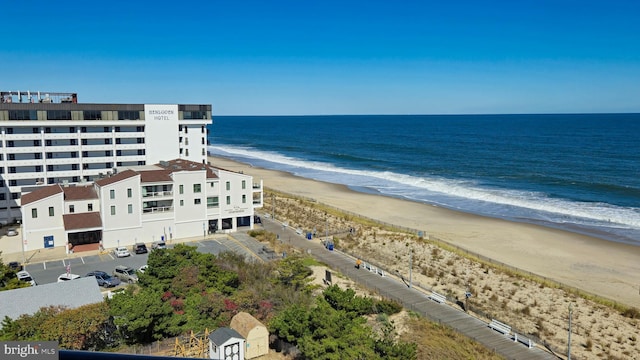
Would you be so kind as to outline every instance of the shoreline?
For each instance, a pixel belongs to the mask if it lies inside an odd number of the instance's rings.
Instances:
[[[255,183],[263,180],[264,186],[281,192],[313,199],[319,202],[350,212],[391,224],[420,231],[466,250],[522,270],[629,306],[640,307],[640,246],[611,241],[542,225],[485,217],[409,200],[356,191],[346,186],[302,178],[289,173],[256,167],[225,158],[208,156],[212,166],[252,175]]]

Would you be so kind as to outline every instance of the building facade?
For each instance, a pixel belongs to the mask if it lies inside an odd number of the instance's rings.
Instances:
[[[206,164],[207,152],[207,125],[212,123],[211,105],[147,104],[80,104],[76,93],[50,93],[19,91],[0,91],[0,222],[20,219],[21,193],[31,191],[40,187],[56,184],[65,185],[90,183],[113,174],[115,168],[146,165],[169,159],[183,159],[199,163]]]
[[[113,173],[90,184],[55,184],[46,186],[22,195],[22,234],[24,250],[31,250],[64,246],[69,252],[76,245],[101,244],[106,248],[121,246],[131,246],[138,242],[170,241],[177,238],[204,237],[213,232],[234,232],[240,227],[252,228],[254,223],[254,209],[263,206],[263,183],[254,183],[251,176],[221,169],[197,162],[179,159],[169,161],[162,161],[155,165],[116,168]]]

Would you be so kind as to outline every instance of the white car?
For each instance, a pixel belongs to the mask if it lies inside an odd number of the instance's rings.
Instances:
[[[145,273],[147,271],[148,267],[148,265],[146,264],[138,268],[138,272],[143,273]]]
[[[31,286],[36,286],[37,284],[35,281],[28,272],[23,270],[16,273],[18,279],[22,281],[24,281],[30,283]]]
[[[9,236],[16,236],[18,235],[18,231],[14,228],[9,228],[7,231],[6,235]]]
[[[129,251],[128,251],[126,247],[124,247],[120,246],[122,247],[117,247],[114,251],[114,253],[118,258],[127,257],[131,255]]]
[[[81,278],[81,276],[76,274],[69,274],[65,273],[60,275],[57,280],[58,283],[67,281],[74,280]]]

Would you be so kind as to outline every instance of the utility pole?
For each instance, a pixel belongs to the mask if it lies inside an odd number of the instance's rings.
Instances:
[[[410,257],[410,261],[409,268],[410,272],[409,281],[409,288],[412,288],[412,266],[413,252],[411,248]]]
[[[571,332],[572,312],[572,305],[570,302],[569,307],[569,313],[568,332],[568,348],[567,352],[568,360],[571,360]]]
[[[325,217],[325,227],[326,237],[326,241],[328,241],[328,217]]]

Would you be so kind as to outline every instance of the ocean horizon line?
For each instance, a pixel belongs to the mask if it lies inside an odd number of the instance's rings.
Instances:
[[[320,116],[329,117],[369,116],[453,116],[451,117],[460,116],[554,116],[575,115],[579,116],[592,115],[639,115],[640,111],[635,112],[561,112],[539,113],[464,113],[435,113],[431,114],[415,113],[400,114],[396,113],[390,113],[376,114],[372,113],[350,114],[237,114],[231,115],[227,114],[213,115],[213,117],[316,117]]]

